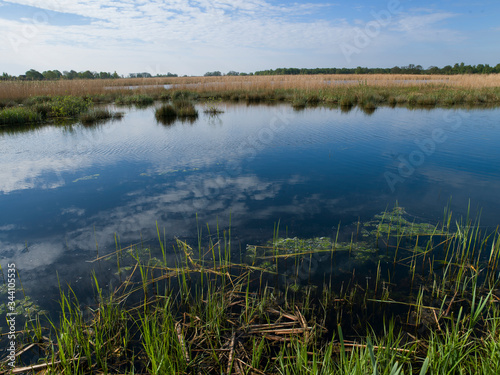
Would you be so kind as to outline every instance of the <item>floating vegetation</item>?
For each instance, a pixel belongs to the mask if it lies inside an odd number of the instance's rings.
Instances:
[[[95,305],[86,307],[80,304],[73,289],[61,290],[59,320],[52,323],[50,334],[42,335],[39,320],[18,337],[19,351],[36,351],[43,360],[39,363],[28,363],[17,357],[17,372],[35,370],[50,373],[139,373],[162,374],[186,373],[293,374],[305,373],[338,374],[412,374],[471,373],[496,374],[500,365],[500,289],[498,283],[500,236],[497,230],[486,232],[470,219],[457,220],[451,228],[451,211],[446,210],[443,222],[436,225],[420,222],[399,207],[376,216],[367,223],[356,223],[349,241],[338,241],[339,237],[347,237],[339,229],[335,238],[319,237],[307,239],[280,237],[277,229],[273,239],[261,245],[249,245],[242,255],[231,246],[230,230],[220,230],[205,237],[200,229],[197,248],[178,238],[169,251],[159,233],[159,250],[141,246],[117,247],[115,252],[99,257],[93,262],[116,263],[121,282],[107,295],[94,274]]]
[[[433,225],[429,223],[422,222],[418,222],[413,218],[401,207],[396,207],[392,210],[387,212],[383,212],[374,216],[373,220],[363,223],[363,228],[362,232],[364,236],[396,233],[399,236],[403,237],[408,236],[410,237],[418,235],[433,235],[446,234],[447,232],[439,229],[437,225]]]
[[[99,174],[93,174],[95,175],[90,175],[79,178],[76,179],[72,181],[74,183],[82,181],[94,180],[98,178],[101,175]]]
[[[4,316],[7,312],[12,313],[17,316],[20,316],[26,318],[34,318],[39,315],[44,315],[48,312],[43,310],[36,304],[35,304],[29,296],[25,296],[25,297],[15,300],[15,310],[11,311],[8,307],[6,303],[0,304],[0,316]],[[22,294],[20,290],[20,294]]]

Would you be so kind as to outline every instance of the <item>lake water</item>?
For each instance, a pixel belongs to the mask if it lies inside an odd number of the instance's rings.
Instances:
[[[466,214],[469,201],[473,214],[482,208],[481,225],[491,227],[500,224],[500,110],[378,108],[374,113],[368,114],[356,108],[349,111],[319,107],[296,111],[287,105],[220,104],[225,112],[215,117],[204,114],[201,105],[199,118],[193,122],[178,121],[167,125],[155,121],[154,108],[118,108],[126,114],[122,120],[93,126],[73,125],[46,126],[21,132],[0,132],[0,256],[3,270],[11,262],[15,262],[27,293],[44,308],[56,303],[53,298],[58,292],[57,278],[75,288],[87,281],[93,265],[87,261],[115,250],[117,241],[121,246],[141,242],[154,245],[158,226],[167,239],[179,238],[196,239],[197,227],[228,228],[230,223],[233,246],[245,249],[247,244],[258,244],[272,239],[275,223],[290,237],[335,236],[337,228],[368,219],[397,203],[418,220],[436,223],[442,218],[444,208],[450,199],[455,218]]]

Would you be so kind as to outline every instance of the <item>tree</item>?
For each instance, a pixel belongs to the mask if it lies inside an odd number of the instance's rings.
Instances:
[[[203,75],[206,76],[222,76],[222,73],[219,71],[215,71],[213,72],[207,72]]]
[[[230,76],[238,76],[239,74],[239,72],[233,71],[232,70],[230,71],[225,75]]]
[[[44,76],[39,72],[33,69],[31,69],[25,73],[26,79],[31,80],[43,80],[44,78]]]
[[[56,80],[61,78],[62,74],[60,71],[56,70],[48,70],[50,71],[45,71],[42,73],[45,80]]]
[[[435,66],[431,66],[430,68],[429,66],[428,73],[431,74],[440,74],[441,72],[439,68]]]
[[[391,74],[400,74],[402,71],[403,70],[399,67],[397,66],[393,66],[395,67],[391,68]]]
[[[63,74],[65,78],[70,80],[78,78],[78,73],[76,71],[72,70],[70,71],[64,71]]]

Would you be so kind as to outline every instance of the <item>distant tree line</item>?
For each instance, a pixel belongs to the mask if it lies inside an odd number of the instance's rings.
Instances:
[[[0,80],[28,80],[32,81],[51,80],[59,80],[66,79],[64,80],[83,79],[113,79],[124,78],[114,71],[114,73],[104,72],[88,71],[77,72],[74,70],[60,72],[59,70],[49,70],[41,72],[34,69],[29,69],[24,75],[12,76],[4,72],[0,77]],[[129,78],[149,78],[153,76],[149,73],[144,72],[142,73],[130,73]],[[168,72],[169,73],[161,75],[159,73],[156,77],[176,77],[179,75]]]
[[[349,68],[282,68],[259,71],[254,72],[255,75],[302,75],[325,74],[441,74],[445,75],[462,74],[483,74],[500,73],[500,63],[493,67],[487,64],[469,65],[465,65],[463,62],[454,66],[448,65],[442,68],[434,66],[425,69],[420,65],[409,64],[408,66],[395,66],[391,68],[369,68],[365,67]]]
[[[207,77],[212,76],[221,76],[225,75],[228,76],[242,76],[253,75],[253,73],[252,73],[237,72],[232,70],[224,74],[219,71],[207,72],[203,75]]]
[[[106,72],[94,72],[87,70],[88,71],[77,72],[73,70],[60,72],[59,70],[51,70],[40,72],[34,69],[29,69],[24,75],[14,76],[4,73],[0,76],[0,80],[56,80],[65,79],[69,80],[78,79],[114,79],[121,78],[116,72],[112,73]]]
[[[303,75],[326,74],[439,74],[443,75],[464,74],[485,74],[500,73],[500,63],[493,67],[487,64],[470,65],[466,65],[462,62],[453,66],[447,65],[442,68],[431,66],[425,70],[421,65],[410,64],[407,66],[395,66],[391,68],[369,68],[365,67],[347,68],[281,68],[258,71],[251,73],[238,72],[232,70],[224,74],[219,71],[207,72],[203,76],[236,76],[259,75]],[[116,73],[88,71],[77,72],[74,70],[60,72],[59,70],[51,70],[40,72],[34,69],[30,69],[24,75],[12,76],[4,72],[0,77],[0,80],[56,80],[65,79],[69,80],[78,79],[112,79],[125,78]],[[150,73],[144,72],[140,73],[129,73],[128,78],[148,78],[153,77]],[[169,72],[166,74],[157,74],[155,77],[178,77],[178,75]]]

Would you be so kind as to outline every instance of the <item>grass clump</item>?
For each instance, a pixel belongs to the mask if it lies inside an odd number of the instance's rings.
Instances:
[[[164,104],[157,108],[155,112],[155,116],[158,121],[166,125],[170,125],[177,119],[194,121],[198,116],[198,112],[194,106],[192,102],[187,99],[178,99],[174,100],[172,104]]]
[[[104,109],[98,108],[100,109],[92,109],[84,113],[80,114],[79,119],[83,124],[92,124],[112,119],[113,120],[121,119],[123,117],[123,113],[119,112],[114,112]]]
[[[59,96],[51,98],[49,103],[50,107],[50,117],[75,117],[87,111],[92,105],[91,100],[82,97],[72,96]]]
[[[177,112],[175,108],[170,104],[164,104],[155,111],[155,116],[157,120],[165,120],[176,119],[177,117]]]
[[[308,100],[305,98],[297,98],[292,101],[292,106],[295,110],[299,110],[303,109],[307,106]]]
[[[9,125],[24,124],[41,122],[43,120],[43,116],[39,113],[30,108],[22,107],[11,107],[0,110],[0,125]]]
[[[137,94],[135,95],[121,96],[117,98],[116,97],[115,103],[119,105],[126,105],[147,106],[151,105],[154,103],[154,99],[152,96],[143,94]]]
[[[218,99],[218,100],[212,97],[209,97],[205,103],[204,105],[205,105],[204,113],[214,116],[224,112],[219,106],[222,100],[223,99]]]
[[[186,99],[178,99],[173,101],[173,106],[175,109],[178,117],[181,118],[193,117],[194,118],[198,117],[198,112],[192,102]]]

